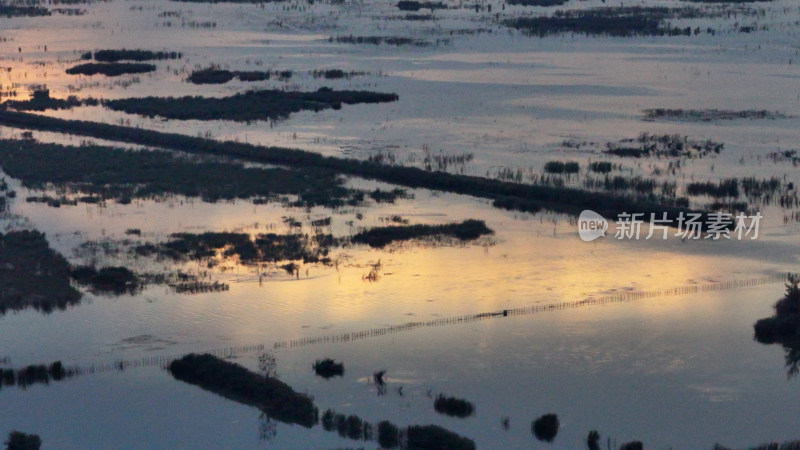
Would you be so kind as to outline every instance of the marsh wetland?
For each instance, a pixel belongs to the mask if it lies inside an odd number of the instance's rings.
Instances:
[[[0,430],[9,448],[524,449],[798,448],[800,421],[800,197],[800,100],[797,37],[800,9],[794,0],[663,0],[632,3],[606,0],[354,1],[7,0],[0,3]],[[708,221],[720,214],[761,215],[757,239],[693,239],[676,235],[690,213]],[[616,239],[617,217],[628,212],[667,218],[635,239]],[[610,220],[606,236],[587,243],[579,238],[578,215],[588,208]]]

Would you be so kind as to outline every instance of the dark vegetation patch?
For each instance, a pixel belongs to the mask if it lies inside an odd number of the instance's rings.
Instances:
[[[447,9],[447,5],[442,2],[422,1],[422,2],[415,0],[402,0],[397,3],[398,9],[402,11],[407,11],[414,12],[418,11],[422,9],[427,9],[432,11],[438,9]]]
[[[538,440],[546,442],[552,442],[555,438],[559,429],[559,421],[557,415],[553,414],[545,414],[532,422],[532,432]]]
[[[245,82],[262,81],[275,78],[281,81],[288,81],[294,76],[295,72],[290,70],[248,71],[232,71],[212,66],[211,67],[194,71],[188,76],[187,81],[197,84],[223,84],[229,82],[235,78]],[[361,71],[345,71],[341,69],[320,69],[307,72],[314,78],[335,79],[349,79],[356,76],[362,76],[367,74],[367,72]]]
[[[650,121],[675,121],[698,122],[708,122],[724,120],[749,119],[782,119],[790,117],[779,112],[764,110],[739,110],[741,111],[710,109],[704,110],[660,109],[650,109],[644,110],[644,119]]]
[[[344,364],[335,362],[332,358],[326,358],[321,360],[316,360],[312,367],[317,375],[323,378],[328,379],[338,376],[344,376]]]
[[[104,267],[99,270],[91,266],[78,266],[72,270],[71,277],[80,285],[90,287],[93,292],[100,293],[109,293],[119,295],[126,293],[134,294],[140,289],[140,283],[136,275],[130,270],[124,267]]]
[[[434,400],[434,408],[437,412],[451,416],[462,418],[465,418],[473,415],[475,409],[473,404],[469,401],[452,397],[447,397],[441,394]]]
[[[257,407],[274,419],[287,423],[295,423],[309,428],[320,422],[325,431],[336,432],[342,437],[355,440],[373,441],[376,427],[355,415],[338,414],[332,410],[327,410],[319,417],[318,410],[310,397],[296,392],[288,385],[269,375],[263,376],[250,371],[241,366],[210,355],[189,354],[171,363],[168,368],[176,379],[195,385],[234,401]],[[472,450],[476,448],[473,441],[438,426],[410,426],[403,430],[385,420],[377,426],[379,444],[385,448],[396,448],[405,440],[407,449],[428,450]]]
[[[402,46],[427,47],[445,45],[450,45],[451,39],[437,39],[435,42],[422,39],[394,36],[357,36],[349,35],[347,36],[333,36],[329,37],[329,42],[352,44],[364,44],[377,45]]]
[[[137,49],[105,49],[93,51],[94,53],[89,52],[82,54],[82,59],[87,60],[94,58],[94,60],[101,62],[136,61],[166,60],[169,59],[179,59],[183,57],[182,53],[173,51],[156,51]]]
[[[757,341],[763,344],[770,344],[779,343],[784,347],[786,368],[789,377],[793,377],[800,373],[800,287],[798,287],[800,276],[793,274],[789,276],[784,297],[774,305],[774,316],[758,320],[754,325],[754,336]]]
[[[437,236],[445,236],[457,238],[463,241],[476,239],[483,235],[495,233],[485,225],[485,221],[469,219],[462,222],[442,225],[427,225],[393,226],[377,227],[358,233],[352,237],[352,242],[366,244],[372,247],[382,248],[393,242]]]
[[[6,443],[6,450],[39,450],[42,443],[41,438],[35,434],[29,434],[14,430],[9,433]]]
[[[99,104],[99,101],[95,99],[79,99],[75,96],[70,96],[65,99],[58,99],[50,97],[48,89],[40,89],[33,92],[31,99],[27,100],[6,100],[1,106],[9,107],[21,111],[25,111],[29,110],[36,111],[43,111],[51,109],[69,109],[80,106],[95,106]]]
[[[711,154],[719,154],[724,148],[724,144],[710,140],[702,141],[693,140],[685,136],[675,135],[654,135],[647,133],[643,133],[635,139],[627,139],[614,143],[608,143],[605,153],[621,157],[631,157],[636,158],[647,157],[670,158],[701,158]]]
[[[605,174],[609,173],[614,170],[618,170],[621,168],[619,165],[609,162],[603,161],[590,162],[588,166],[590,171],[596,173],[600,173]]]
[[[745,3],[770,2],[774,0],[683,0],[686,1],[696,3],[700,3],[723,4],[740,4]]]
[[[585,209],[591,209],[606,217],[615,217],[621,212],[634,210],[646,214],[667,212],[670,218],[691,212],[683,206],[678,206],[663,200],[642,200],[631,196],[590,191],[582,189],[524,184],[468,175],[426,171],[420,168],[388,165],[368,161],[324,156],[314,152],[278,147],[266,147],[230,141],[223,142],[190,136],[94,122],[62,119],[0,109],[0,123],[11,127],[51,131],[160,147],[196,154],[208,154],[238,158],[261,163],[285,165],[305,169],[324,169],[331,172],[356,176],[409,187],[430,189],[469,195],[490,199],[496,207],[532,212],[545,208],[557,212],[576,214]]]
[[[175,98],[152,97],[109,100],[103,102],[104,106],[114,110],[151,117],[160,117],[185,120],[231,120],[235,121],[274,120],[284,119],[292,113],[307,110],[318,112],[327,109],[340,109],[343,104],[374,103],[384,103],[398,100],[398,96],[394,94],[359,91],[335,91],[329,88],[321,88],[314,92],[291,92],[276,90],[251,91],[221,98],[190,96]]]
[[[378,442],[382,448],[387,448],[389,449],[399,447],[401,439],[400,436],[400,431],[396,425],[388,421],[381,421],[378,425]]]
[[[163,151],[138,151],[94,145],[77,147],[71,147],[28,140],[0,140],[0,165],[9,176],[22,180],[24,186],[33,189],[48,189],[54,187],[74,193],[89,194],[80,196],[81,200],[95,203],[97,199],[128,203],[135,198],[159,199],[167,195],[182,195],[201,198],[210,202],[225,200],[256,198],[267,198],[278,195],[299,195],[298,200],[291,202],[292,206],[310,206],[315,205],[340,206],[351,200],[355,192],[344,187],[341,179],[329,170],[309,168],[298,170],[275,168],[246,168],[239,164],[208,161],[194,161]]]
[[[37,231],[22,230],[0,234],[0,315],[4,315],[8,310],[15,311],[32,308],[45,313],[49,313],[56,309],[64,310],[68,307],[77,304],[81,298],[81,294],[70,285],[70,266],[64,257],[50,248],[44,234]]]
[[[51,382],[63,381],[74,377],[83,373],[76,367],[65,367],[60,360],[47,365],[42,364],[36,365],[30,365],[16,370],[11,368],[0,369],[0,387],[10,387],[15,386],[21,389],[26,389],[30,386],[37,384],[43,384],[47,385]]]
[[[503,24],[520,30],[527,35],[542,37],[555,34],[570,33],[577,33],[587,35],[600,35],[620,37],[645,36],[657,36],[692,35],[691,27],[681,28],[670,26],[667,19],[687,17],[692,17],[699,14],[694,8],[636,7],[607,7],[572,10],[559,10],[548,16],[520,17],[506,20]]]
[[[475,443],[470,439],[461,436],[451,431],[435,425],[419,426],[409,426],[405,434],[407,442],[407,448],[411,449],[430,450],[444,449],[453,450],[472,450],[476,449]]]
[[[40,6],[7,4],[4,2],[0,4],[0,17],[5,17],[9,18],[16,17],[25,17],[48,16],[52,13],[46,8]]]
[[[548,161],[544,167],[544,171],[548,173],[559,174],[573,174],[579,172],[579,163],[572,161],[563,162],[559,161]]]
[[[254,264],[266,262],[301,261],[305,263],[333,264],[329,255],[332,248],[346,245],[350,242],[358,244],[367,244],[374,247],[382,247],[392,242],[427,237],[452,237],[462,240],[471,240],[492,232],[483,221],[467,220],[461,223],[442,225],[387,226],[371,228],[349,238],[337,238],[330,234],[325,234],[318,228],[315,234],[291,233],[286,234],[264,233],[252,237],[248,234],[227,232],[183,233],[172,234],[167,242],[158,244],[146,243],[133,248],[134,254],[145,257],[156,256],[169,258],[176,261],[195,260],[206,260],[211,267],[219,264],[217,259],[237,258],[242,264]],[[282,266],[288,273],[295,273],[299,267],[293,263]]]
[[[310,428],[316,423],[318,411],[310,397],[294,391],[289,385],[273,377],[265,377],[250,371],[239,365],[220,359],[208,354],[189,354],[171,363],[168,368],[171,374],[177,379],[200,387],[237,402],[257,407],[274,419],[287,423],[296,424]]]
[[[640,441],[631,441],[629,442],[624,443],[620,446],[620,450],[644,450],[644,444]]]
[[[793,187],[783,182],[781,178],[773,177],[766,179],[758,179],[753,177],[745,178],[727,178],[716,181],[694,182],[687,184],[686,189],[688,194],[694,196],[707,196],[717,199],[736,199],[743,195],[751,203],[757,203],[767,204],[776,203],[784,207],[792,207],[796,205],[797,201],[796,197],[791,192]]]
[[[142,63],[84,63],[72,67],[66,70],[66,74],[75,75],[81,74],[90,76],[100,74],[111,77],[127,74],[138,74],[156,71],[156,66],[152,64]]]
[[[565,4],[570,0],[506,0],[507,4],[515,5],[528,6],[538,6],[542,7],[559,6]]]
[[[200,3],[235,3],[250,4],[273,3],[278,3],[288,1],[286,0],[170,0],[173,1],[183,2]]]
[[[136,254],[142,256],[160,255],[176,260],[184,260],[188,258],[198,260],[212,260],[217,257],[228,258],[237,257],[243,264],[254,264],[260,262],[272,262],[300,260],[307,263],[316,262],[330,264],[329,249],[339,243],[333,236],[324,234],[308,235],[299,233],[280,235],[272,233],[260,234],[253,239],[248,233],[207,232],[202,234],[182,233],[171,234],[169,241],[159,244],[143,244],[134,249]]]
[[[786,441],[784,442],[777,442],[767,443],[751,447],[747,450],[800,450],[800,441]],[[713,450],[733,450],[732,448],[716,443]]]

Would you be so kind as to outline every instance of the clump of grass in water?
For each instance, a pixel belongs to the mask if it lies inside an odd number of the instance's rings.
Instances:
[[[124,60],[135,61],[163,60],[172,59],[179,59],[183,57],[182,53],[174,51],[155,51],[139,49],[104,49],[94,51],[93,55],[89,52],[83,54],[81,58],[87,60],[93,57],[96,61],[103,62],[116,62]]]
[[[531,429],[536,438],[540,440],[540,441],[551,442],[555,439],[559,429],[559,421],[557,415],[553,414],[545,414],[532,422]]]
[[[692,140],[687,137],[678,135],[654,135],[647,133],[642,133],[635,139],[627,139],[614,143],[608,143],[605,153],[621,157],[627,157],[640,158],[644,157],[683,158],[701,158],[713,154],[719,154],[724,148],[724,144],[710,140],[702,141]]]
[[[471,240],[494,232],[486,226],[485,221],[470,219],[460,223],[441,225],[422,225],[377,227],[358,233],[351,238],[352,242],[367,244],[373,247],[383,247],[393,242],[433,236],[451,236],[463,240]]]
[[[5,386],[7,387],[14,386],[24,389],[32,385],[39,384],[47,384],[72,378],[82,373],[78,368],[69,367],[65,367],[61,361],[56,361],[48,365],[41,364],[37,365],[30,365],[17,370],[9,368],[4,369],[0,369],[0,387]]]
[[[451,416],[462,418],[466,418],[474,414],[474,406],[471,402],[453,397],[445,397],[442,393],[434,400],[434,408],[437,412]]]
[[[763,444],[749,448],[749,450],[800,450],[800,441],[787,441],[782,443],[780,442],[775,442]],[[734,450],[730,448],[719,444],[715,444],[714,450]]]
[[[4,315],[8,310],[15,311],[32,308],[48,314],[57,308],[63,310],[78,303],[82,294],[70,284],[70,266],[64,257],[50,248],[44,234],[37,231],[22,230],[0,234],[0,297],[0,316]]]
[[[316,360],[312,367],[317,375],[323,378],[328,379],[338,376],[344,376],[344,364],[335,362],[332,358],[326,358],[321,360]]]
[[[156,66],[152,64],[142,63],[84,63],[72,67],[66,70],[66,73],[72,75],[86,75],[90,76],[100,74],[111,77],[127,74],[136,74],[152,72],[156,70]]]
[[[5,443],[7,450],[39,450],[43,441],[41,439],[38,435],[25,433],[13,429],[9,434]]]
[[[738,111],[711,109],[702,110],[666,109],[658,108],[644,110],[644,120],[651,121],[655,121],[659,120],[670,121],[707,122],[723,120],[750,119],[781,119],[789,117],[781,112],[762,110],[742,110]],[[710,1],[708,0],[688,0],[691,1]]]
[[[574,174],[579,172],[580,167],[578,162],[572,161],[563,162],[559,161],[550,161],[545,164],[544,169],[545,173],[562,174]]]
[[[132,294],[137,292],[141,286],[137,277],[132,271],[124,267],[105,267],[98,270],[90,266],[79,266],[72,270],[71,277],[79,284],[91,287],[94,292],[119,294],[126,293]]]
[[[791,378],[800,373],[800,286],[799,288],[800,278],[797,274],[790,274],[786,286],[786,294],[773,307],[775,314],[771,317],[758,320],[754,325],[754,339],[763,344],[781,343],[784,348],[785,354],[785,362],[787,369],[787,375]]]
[[[296,392],[288,385],[274,378],[262,376],[252,372],[239,365],[225,361],[208,354],[189,354],[178,360],[173,361],[168,367],[171,374],[177,379],[192,384],[238,402],[258,407],[277,420],[310,428],[316,423],[317,410],[310,397]]]
[[[328,109],[340,110],[343,104],[380,103],[393,102],[400,98],[395,94],[364,91],[336,91],[324,87],[312,92],[297,92],[277,90],[268,90],[250,91],[220,98],[195,96],[173,97],[152,97],[105,100],[102,104],[112,110],[152,117],[161,117],[169,119],[190,120],[229,120],[243,122],[259,120],[279,120],[287,118],[290,114],[306,110],[317,112]]]

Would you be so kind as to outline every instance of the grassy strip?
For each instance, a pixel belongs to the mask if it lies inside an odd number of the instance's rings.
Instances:
[[[456,193],[491,199],[497,207],[535,212],[543,208],[558,212],[577,214],[584,209],[591,209],[607,217],[616,217],[618,213],[635,211],[646,214],[667,212],[670,218],[677,217],[679,212],[690,212],[685,208],[680,208],[664,202],[638,200],[630,196],[602,193],[570,188],[521,184],[475,176],[426,171],[418,168],[387,165],[366,161],[325,156],[313,152],[279,147],[266,147],[229,141],[223,142],[196,137],[86,121],[60,119],[0,109],[0,123],[11,127],[51,131],[160,147],[192,153],[230,156],[258,162],[308,168],[324,168],[343,174],[361,177],[414,188],[422,188]]]
[[[783,119],[789,117],[785,114],[777,111],[759,110],[724,110],[714,109],[700,110],[668,109],[658,108],[644,110],[644,120],[649,121],[676,121],[699,122],[708,122],[721,120],[754,119]]]
[[[8,310],[17,311],[31,307],[48,314],[55,309],[64,309],[79,302],[82,294],[70,285],[70,266],[64,257],[50,248],[44,234],[40,232],[24,230],[0,234],[0,315],[4,315]]]
[[[190,96],[175,98],[152,97],[109,100],[104,102],[105,106],[113,110],[153,117],[162,117],[171,119],[220,120],[248,121],[286,118],[292,113],[304,110],[320,111],[327,109],[340,109],[342,104],[375,103],[393,102],[399,98],[396,94],[379,93],[362,91],[334,91],[329,88],[321,88],[314,92],[290,92],[275,90],[250,91],[223,98],[214,98],[195,96]]]
[[[515,5],[530,6],[538,6],[542,7],[559,6],[565,4],[570,0],[506,0],[507,4]]]
[[[414,0],[400,0],[396,5],[399,10],[404,11],[410,11],[415,12],[421,9],[428,9],[432,11],[436,9],[447,9],[447,6],[443,2],[439,2],[425,1],[422,2]]]
[[[105,49],[95,51],[93,56],[96,61],[103,62],[115,62],[124,60],[135,61],[166,60],[164,59],[181,59],[182,53],[173,51],[169,52],[165,51],[160,51],[156,52],[148,50],[134,49]],[[92,59],[92,53],[88,52],[82,55],[82,59]]]
[[[140,63],[84,63],[72,67],[66,70],[66,74],[75,75],[80,74],[89,76],[93,75],[100,74],[112,77],[127,74],[135,74],[151,72],[156,70],[156,66],[152,64]]]
[[[549,16],[522,17],[505,20],[504,25],[521,30],[526,35],[543,37],[550,35],[566,33],[578,33],[586,35],[598,35],[619,37],[691,35],[691,28],[682,28],[672,27],[665,23],[667,19],[680,17],[688,14],[690,10],[662,7],[607,7],[573,10],[560,10]]]
[[[329,170],[314,168],[293,170],[280,168],[246,168],[239,164],[205,161],[194,161],[163,151],[135,151],[103,146],[91,146],[73,147],[26,140],[0,140],[0,165],[8,175],[21,180],[27,188],[46,189],[55,186],[92,196],[80,198],[91,201],[112,199],[125,204],[136,198],[158,198],[174,194],[201,198],[212,203],[221,200],[244,199],[282,195],[298,195],[299,199],[292,205],[301,206],[325,205],[335,207],[355,199],[356,192],[344,187],[341,178]]]
[[[21,17],[48,16],[52,13],[46,8],[38,6],[23,6],[0,4],[0,17],[5,17],[9,18],[16,17]]]
[[[264,377],[248,370],[242,366],[222,360],[211,355],[189,354],[171,363],[168,368],[171,374],[177,379],[200,387],[229,399],[264,410],[271,417],[280,421],[299,425],[310,428],[316,423],[318,411],[310,397],[296,392],[290,386],[275,378]]]
[[[752,447],[749,447],[749,450],[800,450],[800,441],[794,440],[796,441],[776,442],[767,443]],[[719,444],[715,444],[713,450],[733,450],[733,449]]]
[[[358,233],[352,237],[352,242],[366,244],[372,247],[383,247],[393,242],[435,236],[451,236],[463,240],[471,240],[494,232],[486,226],[484,221],[470,219],[460,223],[440,225],[422,225],[377,227]]]

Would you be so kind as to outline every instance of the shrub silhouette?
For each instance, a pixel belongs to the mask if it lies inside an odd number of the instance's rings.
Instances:
[[[452,397],[446,397],[441,393],[434,402],[434,408],[437,412],[452,416],[463,418],[471,416],[474,412],[474,405],[470,402],[465,400]]]
[[[624,443],[620,448],[620,450],[643,450],[644,446],[642,442],[638,441],[630,441],[632,442]]]
[[[545,414],[532,422],[532,431],[536,438],[541,441],[552,442],[555,438],[558,432],[559,426],[559,421],[556,414]]]
[[[406,429],[407,448],[411,449],[430,450],[446,449],[449,450],[472,450],[476,449],[475,443],[470,439],[462,437],[457,434],[436,425],[428,425],[426,426],[411,426]]]
[[[389,448],[389,449],[398,447],[400,443],[400,431],[395,425],[388,421],[381,421],[378,425],[378,441],[382,448]]]
[[[137,74],[151,72],[156,70],[156,66],[152,64],[138,63],[84,63],[72,67],[66,70],[66,74],[74,75],[81,74],[89,76],[99,74],[105,75],[111,77],[119,76],[125,74]]]
[[[316,374],[322,378],[329,379],[335,376],[344,376],[344,363],[336,363],[333,359],[327,358],[322,360],[318,360],[313,364],[313,368]]]
[[[587,439],[587,446],[588,450],[600,450],[600,446],[599,442],[600,440],[600,435],[595,429],[589,432]]]
[[[34,434],[28,434],[17,431],[11,431],[6,442],[6,450],[39,450],[41,446],[42,442],[39,436]]]
[[[220,359],[209,354],[189,354],[171,363],[168,368],[171,373],[176,379],[192,384],[238,402],[258,407],[271,417],[282,422],[298,424],[310,428],[316,423],[317,410],[310,397],[296,392],[288,385],[274,378],[266,378],[243,367]]]

